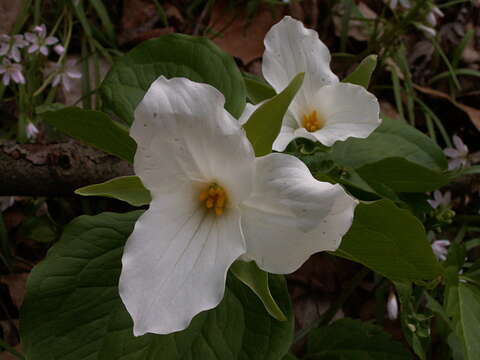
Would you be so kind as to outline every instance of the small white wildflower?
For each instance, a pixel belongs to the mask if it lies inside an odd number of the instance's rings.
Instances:
[[[11,79],[12,80],[17,83],[21,84],[25,84],[25,79],[22,73],[22,65],[20,64],[12,63],[9,59],[4,58],[3,62],[0,66],[0,74],[4,74],[3,75],[2,81],[5,86],[9,85]]]
[[[433,195],[434,199],[427,200],[428,203],[435,209],[440,206],[443,205],[444,207],[448,207],[450,205],[451,201],[451,192],[449,191],[445,192],[445,194],[443,194],[438,190],[436,191],[435,191]]]
[[[19,35],[9,36],[4,34],[0,36],[0,56],[5,56],[17,62],[21,62],[21,56],[20,49],[30,44],[25,40],[23,35]]]
[[[448,169],[451,170],[457,169],[463,167],[468,167],[470,164],[468,147],[465,145],[460,137],[456,135],[453,136],[453,142],[456,148],[448,148],[444,149],[444,154],[451,159],[448,164]]]
[[[399,311],[398,307],[398,303],[397,298],[394,291],[390,290],[386,306],[388,319],[393,320],[397,320]]]
[[[39,132],[38,128],[32,123],[30,121],[26,127],[26,135],[28,139],[34,139],[37,135]]]
[[[3,212],[14,204],[15,200],[13,196],[0,196],[0,213]]]
[[[72,58],[66,61],[64,65],[59,64],[55,63],[51,63],[47,64],[46,73],[48,75],[55,73],[57,74],[53,77],[52,86],[56,88],[60,83],[67,92],[71,90],[73,86],[73,79],[79,79],[82,77],[82,73],[76,68],[77,60],[78,59]]]
[[[434,253],[438,260],[443,261],[447,260],[448,249],[449,245],[450,247],[450,241],[446,240],[435,240],[431,245],[431,247]]]
[[[54,51],[60,56],[61,56],[65,53],[65,49],[63,45],[59,44],[58,44],[54,46]]]
[[[48,56],[49,51],[48,46],[54,45],[54,44],[58,43],[58,38],[51,36],[47,37],[47,31],[46,27],[44,24],[37,26],[33,29],[34,33],[29,33],[29,32],[25,34],[25,38],[31,43],[30,47],[28,48],[28,52],[31,53],[39,52],[45,56]]]
[[[396,9],[398,5],[399,1],[400,3],[400,5],[404,8],[411,8],[411,4],[409,0],[391,0],[387,2],[389,3],[388,4],[391,9]]]

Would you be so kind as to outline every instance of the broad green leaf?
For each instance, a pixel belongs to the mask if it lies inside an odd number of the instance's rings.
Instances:
[[[324,327],[319,328],[312,331],[309,337],[307,354],[306,359],[317,360],[382,360],[386,359],[391,360],[410,360],[412,357],[402,344],[391,339],[391,336],[378,326],[363,322],[359,320],[344,318]]]
[[[210,84],[222,92],[226,100],[225,107],[233,116],[238,118],[244,110],[246,97],[244,81],[232,57],[221,50],[212,42],[208,39],[180,34],[170,34],[141,43],[118,61],[113,67],[102,84],[101,90],[108,107],[128,123],[132,123],[134,110],[154,80],[161,76],[168,78],[179,77],[185,77],[197,82]]]
[[[21,312],[21,328],[22,348],[29,360],[61,359],[66,360],[127,360],[189,360],[193,359],[212,360],[236,359],[241,360],[278,360],[286,354],[291,344],[293,335],[293,321],[290,301],[283,276],[270,276],[270,290],[289,320],[281,323],[269,315],[256,295],[233,276],[229,276],[224,299],[217,308],[202,313],[195,317],[188,329],[169,335],[148,334],[140,337],[133,337],[132,322],[119,297],[117,287],[121,266],[121,258],[124,244],[141,212],[137,211],[124,214],[105,213],[95,216],[81,216],[67,226],[61,239],[50,250],[45,260],[34,268],[28,280],[26,296]]]
[[[268,277],[268,273],[259,269],[255,262],[251,261],[252,262],[237,261],[231,266],[230,270],[236,278],[243,282],[246,285],[259,297],[269,314],[279,321],[286,321],[287,319],[280,308],[276,303],[269,289]]]
[[[340,247],[334,254],[344,257],[362,264],[392,280],[402,281],[429,280],[441,274],[442,269],[436,260],[426,236],[424,227],[420,221],[407,210],[400,209],[390,200],[380,200],[375,202],[359,204],[356,209],[353,223],[348,233],[344,236]]]
[[[427,168],[436,171],[442,171],[446,169],[447,165],[447,161],[440,148],[426,136],[411,126],[398,120],[385,117],[379,127],[366,139],[362,139],[350,138],[343,142],[336,142],[332,148],[331,155],[332,160],[339,165],[349,168],[357,169],[367,164],[375,163],[388,158],[400,157],[410,162]]]
[[[346,77],[342,82],[355,84],[362,86],[367,89],[369,85],[372,75],[376,67],[377,63],[377,55],[370,55],[365,57],[362,61],[353,72]]]
[[[421,166],[399,157],[394,158],[387,158],[374,163],[367,164],[361,167],[356,170],[359,175],[363,179],[373,188],[379,193],[383,192],[378,187],[387,187],[397,192],[418,192],[422,193],[426,192],[433,191],[451,182],[448,177],[437,171]]]
[[[133,162],[134,154],[136,150],[136,142],[128,135],[128,130],[118,123],[112,120],[104,113],[97,111],[85,110],[74,107],[71,107],[53,112],[47,112],[42,115],[44,120],[59,130],[72,137],[106,152],[117,156],[130,162]]]
[[[124,176],[112,179],[103,183],[83,187],[76,190],[75,193],[79,195],[88,196],[103,196],[113,198],[124,201],[134,206],[138,206],[149,205],[151,198],[149,190],[144,187],[140,179],[136,176]]]
[[[269,154],[272,150],[272,145],[279,133],[283,118],[291,102],[303,83],[304,73],[299,73],[282,92],[267,101],[256,109],[244,126],[246,134],[254,149],[257,157]]]
[[[480,287],[460,280],[456,285],[447,287],[447,305],[446,312],[452,319],[453,329],[463,347],[465,360],[477,360],[480,353]]]
[[[264,82],[260,80],[256,79],[249,75],[244,77],[245,85],[246,86],[247,98],[254,104],[260,103],[262,101],[266,100],[275,96],[276,94],[275,90],[270,86]]]

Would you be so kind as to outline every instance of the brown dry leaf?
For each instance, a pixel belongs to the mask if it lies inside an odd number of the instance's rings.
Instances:
[[[348,36],[353,38],[359,41],[366,41],[370,38],[368,27],[366,22],[358,20],[350,20],[348,28]],[[344,10],[343,6],[339,5],[335,7],[335,13],[337,13],[333,16],[333,20],[335,28],[335,32],[337,36],[340,36],[342,27],[342,18]],[[358,3],[357,8],[364,18],[367,19],[372,20],[377,18],[377,14],[373,10],[363,3]]]
[[[22,304],[25,294],[26,283],[29,273],[18,273],[14,274],[4,275],[0,276],[0,283],[4,284],[8,287],[11,299],[14,304],[19,310]]]
[[[442,98],[447,100],[451,102],[452,104],[466,113],[475,127],[480,131],[480,110],[460,103],[458,102],[447,94],[437,90],[432,89],[427,87],[421,86],[414,84],[414,88],[423,93],[436,97]]]
[[[14,0],[0,0],[0,34],[8,34],[11,30],[16,21],[17,18],[22,8],[22,1]]]
[[[283,11],[283,7],[274,8],[260,8],[252,19],[249,21],[245,13],[238,11],[229,11],[220,5],[213,8],[209,26],[213,33],[219,35],[212,39],[217,45],[230,54],[242,60],[244,64],[248,64],[253,60],[262,56],[264,49],[263,39],[268,31],[274,24],[280,20]]]
[[[395,107],[390,103],[386,101],[381,101],[379,103],[380,105],[380,109],[381,113],[391,118],[398,119],[400,119],[400,116]]]

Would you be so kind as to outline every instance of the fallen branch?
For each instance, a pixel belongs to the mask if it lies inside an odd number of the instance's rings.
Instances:
[[[79,143],[71,141],[66,143],[45,145],[39,144],[0,144],[0,196],[10,195],[33,196],[59,196],[72,195],[74,190],[80,187],[105,181],[118,176],[131,175],[133,171],[131,165],[120,159]]]

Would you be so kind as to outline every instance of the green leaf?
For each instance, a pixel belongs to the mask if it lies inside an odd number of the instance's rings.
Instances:
[[[478,359],[478,354],[480,354],[480,292],[480,287],[460,281],[458,281],[456,285],[447,287],[447,305],[446,312],[452,319],[453,327],[455,332],[464,348],[464,354],[465,360],[471,360]]]
[[[397,192],[418,192],[422,193],[426,192],[433,191],[449,183],[451,179],[439,172],[416,164],[402,158],[396,157],[394,158],[387,158],[374,163],[367,164],[357,169],[357,173],[373,188],[379,193],[381,193],[378,188],[380,186],[385,186]]]
[[[35,267],[29,276],[25,300],[20,314],[22,346],[28,360],[60,359],[65,360],[126,360],[189,360],[193,359],[212,360],[236,359],[243,360],[278,360],[286,354],[291,344],[293,335],[293,321],[290,301],[284,279],[280,276],[270,276],[270,290],[289,320],[281,323],[269,315],[256,295],[234,277],[229,276],[224,299],[217,308],[202,313],[195,317],[187,330],[168,335],[149,334],[139,337],[133,337],[132,322],[119,296],[117,287],[121,266],[121,258],[124,244],[141,212],[137,211],[124,214],[105,213],[95,216],[81,216],[67,226],[61,239],[50,250],[45,260]]]
[[[273,97],[277,94],[272,87],[258,79],[253,78],[253,76],[249,75],[245,75],[244,78],[247,94],[247,98],[254,104],[260,103],[260,102]]]
[[[304,73],[299,73],[283,91],[257,108],[244,126],[246,134],[254,149],[257,157],[269,154],[272,150],[272,145],[280,130],[283,118],[291,102],[303,83]]]
[[[350,138],[343,142],[336,142],[332,148],[331,155],[332,160],[339,165],[349,168],[357,169],[367,164],[375,163],[384,159],[397,157],[402,158],[410,162],[435,171],[444,171],[447,167],[447,161],[440,148],[429,138],[411,126],[401,121],[385,117],[379,127],[366,139],[362,139]]]
[[[48,112],[43,114],[44,120],[66,134],[83,142],[106,152],[117,156],[130,162],[133,162],[133,158],[136,150],[136,142],[128,135],[128,130],[118,123],[112,120],[104,113],[97,111],[85,110],[74,107],[71,107],[53,112]]]
[[[392,280],[401,281],[411,281],[432,279],[441,274],[442,269],[436,260],[426,236],[424,227],[420,221],[407,210],[400,209],[390,200],[380,200],[375,202],[359,204],[356,209],[353,223],[348,233],[344,236],[340,247],[334,254],[344,257],[362,264]]]
[[[128,123],[132,123],[134,110],[154,80],[163,75],[167,78],[180,77],[185,77],[197,82],[210,84],[222,92],[226,100],[225,107],[236,119],[240,116],[245,106],[245,85],[240,72],[231,56],[225,53],[209,40],[205,38],[199,38],[181,34],[170,34],[146,41],[137,46],[115,64],[104,81],[100,89],[108,106],[121,118]]]
[[[313,330],[309,337],[307,354],[306,358],[314,360],[356,360],[360,359],[365,360],[410,360],[412,357],[402,344],[391,339],[390,335],[383,331],[380,327],[354,319],[344,318],[333,323],[333,324]]]
[[[235,276],[238,279],[246,285],[259,297],[269,314],[279,321],[286,321],[287,319],[280,308],[275,301],[270,291],[268,281],[268,273],[259,269],[255,262],[236,261],[231,267],[230,270]]]
[[[353,72],[346,77],[342,82],[355,84],[362,86],[367,89],[369,85],[372,75],[376,67],[377,63],[377,55],[370,55],[365,57],[362,61]]]
[[[103,196],[124,201],[134,206],[139,206],[148,205],[151,200],[151,196],[149,190],[144,187],[140,179],[136,176],[125,176],[112,179],[103,183],[83,187],[76,190],[75,193],[79,195],[88,196]]]

